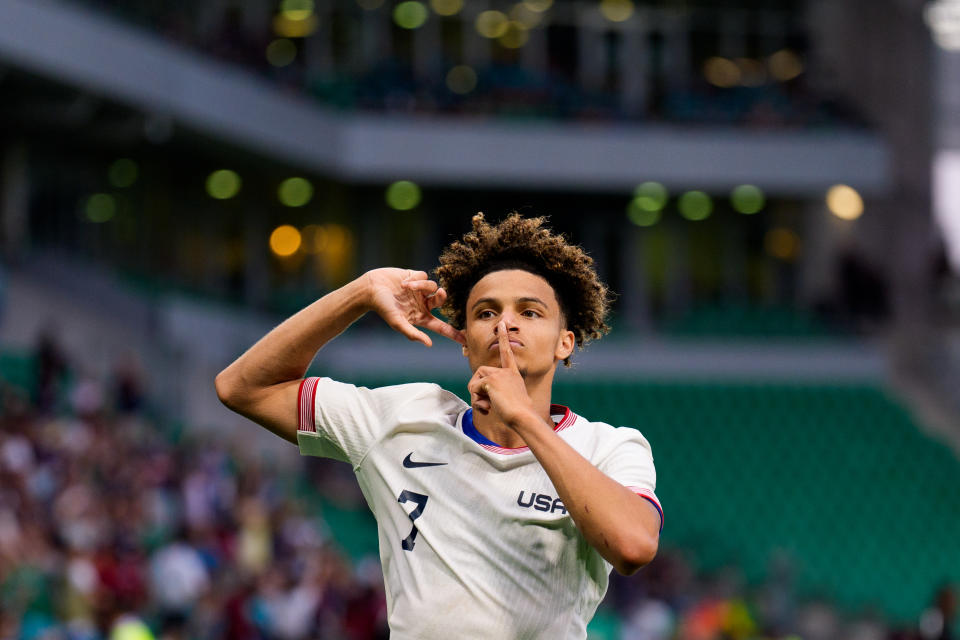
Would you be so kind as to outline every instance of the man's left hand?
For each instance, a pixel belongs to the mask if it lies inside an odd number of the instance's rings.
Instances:
[[[535,413],[532,402],[528,394],[511,346],[505,322],[501,321],[497,326],[500,367],[481,366],[475,372],[468,385],[474,409],[483,414],[493,413],[504,425],[515,429],[522,418]]]

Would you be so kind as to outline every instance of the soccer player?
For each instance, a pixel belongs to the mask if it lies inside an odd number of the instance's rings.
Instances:
[[[557,363],[567,363],[575,347],[605,334],[608,292],[596,275],[589,256],[543,226],[543,219],[511,215],[494,227],[477,214],[472,231],[444,250],[433,282],[426,273],[394,268],[376,269],[321,298],[280,324],[216,377],[217,393],[227,406],[299,446],[301,454],[332,458],[350,463],[376,520],[388,603],[388,619],[392,639],[585,639],[587,626],[606,590],[611,567],[630,575],[654,559],[663,515],[655,492],[655,472],[650,446],[638,430],[593,422],[551,402],[551,390]],[[469,381],[470,405],[434,384],[420,383],[369,389],[325,378],[302,378],[318,350],[369,310],[378,314],[395,330],[430,347],[433,341],[418,326],[460,343],[473,375]],[[450,323],[431,314],[439,307]]]

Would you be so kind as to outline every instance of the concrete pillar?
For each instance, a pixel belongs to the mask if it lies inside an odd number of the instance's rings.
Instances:
[[[627,29],[621,31],[618,64],[621,107],[625,113],[632,115],[643,115],[647,109],[650,92],[651,73],[648,46],[648,34],[644,16],[642,15],[632,22]]]
[[[393,48],[391,13],[389,7],[381,6],[380,8],[364,13],[359,28],[361,37],[352,39],[352,53],[350,57],[358,71],[365,71],[375,67],[382,61],[391,55]]]
[[[663,14],[663,36],[664,44],[662,73],[664,74],[665,84],[670,92],[682,92],[688,88],[690,72],[690,51],[689,18],[681,10]]]
[[[746,57],[747,53],[747,44],[746,37],[748,28],[747,21],[747,11],[724,9],[719,12],[719,26],[720,30],[718,51],[720,55],[730,58]]]
[[[581,87],[590,90],[598,90],[602,88],[606,77],[606,50],[604,38],[605,34],[603,27],[596,18],[597,10],[594,6],[586,5],[579,9],[579,19],[576,27],[578,44],[577,71],[578,80]]]
[[[890,288],[893,317],[895,354],[899,362],[914,361],[930,348],[924,337],[931,336],[932,266],[935,250],[931,211],[932,102],[931,53],[933,48],[929,31],[923,20],[924,0],[853,0],[841,3],[819,0],[809,5],[816,18],[808,21],[813,31],[814,49],[825,53],[820,64],[833,72],[831,85],[824,88],[841,95],[878,125],[891,150],[891,182],[887,193],[871,201],[861,223],[864,227],[882,229],[876,245]],[[876,217],[868,223],[867,216]]]
[[[652,324],[650,296],[648,284],[649,278],[646,267],[646,262],[643,250],[643,235],[646,231],[624,220],[618,230],[618,236],[620,243],[620,262],[621,282],[619,294],[620,313],[626,326],[634,331],[647,332],[651,330]]]
[[[327,76],[334,71],[333,35],[333,13],[327,3],[317,3],[315,12],[318,20],[317,31],[303,41],[303,54],[305,58],[307,78],[311,78]]]
[[[688,233],[682,226],[674,226],[669,231],[670,244],[669,261],[667,266],[666,287],[664,305],[667,318],[677,318],[690,309],[692,298],[692,283],[689,265],[691,261]]]
[[[245,251],[244,292],[245,301],[248,306],[255,308],[263,308],[269,296],[270,281],[269,276],[270,270],[268,246],[269,229],[262,213],[254,207],[247,207],[244,212],[244,247]]]
[[[418,77],[425,78],[438,75],[440,71],[440,66],[443,56],[441,34],[441,23],[439,17],[431,15],[423,25],[412,33],[413,49],[413,66],[415,73]]]
[[[521,63],[523,67],[536,73],[544,73],[547,69],[547,25],[543,24],[535,28],[530,30],[528,42],[522,48],[520,52]]]
[[[490,63],[492,42],[480,35],[477,31],[475,25],[476,17],[490,7],[486,0],[472,0],[464,8],[459,15],[462,32],[463,56],[464,63],[472,67],[479,72],[486,68]]]
[[[0,165],[0,253],[5,261],[15,261],[21,257],[27,248],[29,240],[29,171],[27,149],[25,143],[17,141],[7,144],[2,150],[2,165]]]

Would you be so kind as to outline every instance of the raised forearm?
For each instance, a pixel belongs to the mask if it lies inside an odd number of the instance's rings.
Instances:
[[[563,440],[540,418],[533,414],[523,419],[517,429],[547,473],[571,517],[587,541],[622,574],[629,574],[652,561],[658,547],[660,521],[657,511],[642,498],[604,474]]]
[[[226,399],[301,378],[319,349],[330,340],[342,332],[365,313],[370,308],[366,275],[326,295],[281,323],[251,347],[217,376],[216,383],[219,397]]]

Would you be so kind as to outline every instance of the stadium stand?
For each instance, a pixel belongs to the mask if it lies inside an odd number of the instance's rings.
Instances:
[[[243,66],[287,90],[298,92],[340,109],[417,113],[441,113],[577,120],[640,120],[782,128],[865,126],[864,119],[840,99],[809,86],[803,73],[785,71],[772,78],[746,54],[760,41],[767,56],[780,49],[790,51],[792,68],[798,66],[807,46],[802,13],[789,2],[761,8],[740,8],[734,25],[720,17],[721,9],[704,5],[678,10],[666,3],[639,8],[633,20],[604,20],[592,3],[566,1],[529,3],[542,6],[510,17],[519,26],[525,51],[537,51],[523,56],[511,43],[487,52],[482,40],[470,42],[478,9],[461,3],[462,10],[431,16],[433,27],[399,27],[388,3],[345,0],[309,3],[309,16],[290,19],[268,2],[218,7],[180,3],[175,6],[113,0],[109,2],[79,2],[176,43]],[[699,72],[718,40],[743,53],[736,75],[743,83],[710,85]],[[462,88],[437,78],[471,58],[470,82]],[[282,62],[270,55],[270,46],[284,40]],[[630,57],[641,40],[650,48],[642,57]],[[609,61],[590,53],[596,46],[606,48]]]
[[[384,603],[373,526],[348,467],[309,459],[295,473],[221,435],[201,434],[170,424],[152,411],[141,382],[122,370],[106,383],[70,374],[75,368],[49,343],[31,355],[4,354],[0,454],[4,490],[0,496],[0,627],[3,637],[101,638],[138,626],[146,638],[383,638]],[[662,482],[657,489],[668,509],[660,556],[634,580],[617,580],[590,631],[593,638],[852,638],[915,637],[910,630],[942,582],[957,579],[959,519],[951,506],[960,466],[949,450],[921,434],[898,403],[873,386],[622,383],[559,385],[557,399],[596,419],[639,427],[652,442]],[[903,546],[922,531],[923,548]]]

